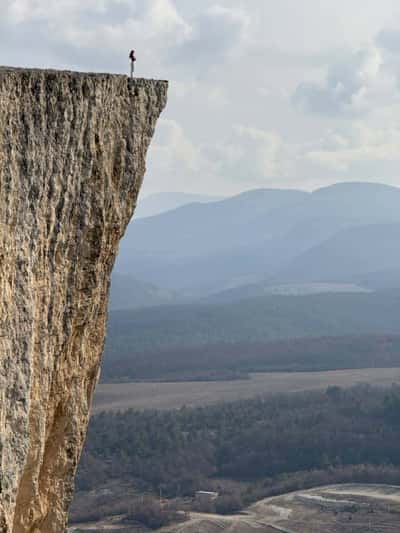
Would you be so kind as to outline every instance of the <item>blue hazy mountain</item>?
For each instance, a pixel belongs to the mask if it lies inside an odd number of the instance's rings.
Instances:
[[[135,218],[140,218],[158,215],[164,212],[172,210],[191,203],[208,203],[222,200],[223,197],[206,195],[175,192],[161,192],[159,193],[155,193],[143,198],[139,197],[138,204],[135,211]]]
[[[178,300],[178,294],[169,290],[160,288],[152,284],[138,280],[131,276],[115,273],[112,278],[110,297],[110,310],[116,310],[133,309],[147,307],[158,306],[166,304],[172,304]]]
[[[351,227],[341,231],[325,241],[301,254],[280,272],[280,278],[301,281],[326,281],[352,279],[363,273],[367,274],[382,271],[394,271],[400,268],[400,223],[380,224]]]
[[[400,211],[400,189],[384,185],[365,183],[345,183],[324,188],[311,193],[302,191],[265,189],[249,191],[228,199],[205,204],[194,203],[151,217],[133,221],[121,246],[121,252],[116,267],[116,271],[171,290],[181,290],[192,296],[200,296],[236,287],[267,282],[273,284],[327,281],[331,282],[360,284],[359,279],[368,274],[400,270],[399,255],[395,244],[399,237]]]
[[[259,243],[272,238],[272,234],[262,221],[273,210],[294,206],[308,196],[306,192],[289,190],[253,190],[219,202],[204,204],[190,204],[154,217],[135,220],[131,223],[121,244],[120,253],[116,266],[116,272],[133,275],[137,278],[172,288],[183,288],[202,283],[202,270],[205,282],[225,276],[224,269],[231,256],[234,261],[238,255],[246,263],[248,257],[254,262],[251,256],[260,250],[264,257],[263,247]],[[215,269],[214,275],[209,271]]]

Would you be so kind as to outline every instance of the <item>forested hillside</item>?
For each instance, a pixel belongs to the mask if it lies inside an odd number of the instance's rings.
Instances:
[[[223,343],[263,342],[284,339],[308,337],[398,334],[400,330],[400,293],[396,291],[383,291],[369,294],[327,294],[307,296],[270,296],[243,300],[234,304],[199,304],[170,306],[134,311],[119,311],[111,313],[105,357],[105,364],[115,359],[126,359],[136,354],[186,348],[193,348],[210,344]]]
[[[358,336],[354,337],[332,337],[293,339],[275,342],[252,342],[208,344],[200,347],[174,349],[151,352],[138,352],[134,350],[124,356],[107,356],[104,361],[101,378],[103,382],[144,381],[175,381],[245,379],[253,372],[309,372],[345,369],[370,368],[393,368],[400,367],[400,336]]]

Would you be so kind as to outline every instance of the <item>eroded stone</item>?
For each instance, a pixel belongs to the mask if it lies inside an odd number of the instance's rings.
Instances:
[[[0,532],[5,533],[62,533],[66,529],[67,513],[73,490],[73,479],[85,437],[92,394],[97,381],[104,341],[110,276],[120,240],[132,215],[145,171],[145,157],[158,118],[166,103],[167,82],[140,79],[132,81],[125,76],[0,68]]]

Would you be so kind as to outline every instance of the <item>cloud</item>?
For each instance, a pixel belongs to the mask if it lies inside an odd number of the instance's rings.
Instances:
[[[384,28],[378,33],[376,41],[379,46],[386,50],[397,54],[400,50],[400,30],[393,28]]]
[[[190,65],[192,69],[196,69],[200,74],[216,65],[221,66],[221,62],[242,54],[241,48],[247,37],[247,33],[250,23],[250,18],[246,12],[239,8],[225,7],[218,5],[214,5],[206,9],[190,20],[192,30],[191,34],[185,42],[173,52],[169,59],[173,62],[179,61]]]
[[[235,125],[227,139],[217,144],[203,146],[201,151],[206,161],[209,171],[216,175],[225,176],[232,180],[244,183],[260,183],[280,173],[281,168],[280,155],[282,147],[282,141],[279,135],[273,132],[240,125]]]
[[[329,67],[325,80],[321,83],[303,83],[298,86],[293,97],[294,104],[300,109],[304,111],[329,115],[336,115],[357,114],[368,110],[368,99],[371,88],[378,77],[382,63],[381,54],[377,47],[372,46],[366,49],[360,50],[350,55],[341,61]]]
[[[86,0],[84,3],[78,0],[60,0],[57,2],[50,0],[2,0],[3,16],[12,24],[16,26],[36,21],[52,22],[64,20],[68,24],[72,16],[79,21],[79,15],[86,13],[91,13],[95,18],[97,14],[106,13],[109,0]],[[117,4],[122,3],[117,0],[114,1]]]
[[[267,184],[269,179],[278,175],[281,170],[282,139],[276,133],[240,125],[233,126],[229,135],[218,143],[204,143],[197,145],[191,140],[180,124],[173,120],[162,120],[149,155],[151,180],[167,180],[172,179],[180,181],[182,187],[187,189],[199,184],[208,187],[210,183],[224,183],[229,182],[248,188]],[[176,176],[176,169],[179,169],[179,177]]]
[[[9,63],[13,56],[24,58],[25,62],[37,67],[44,60],[48,66],[65,68],[119,72],[127,71],[126,51],[133,47],[138,51],[138,75],[142,73],[149,77],[161,77],[189,83],[194,79],[204,79],[212,76],[213,69],[241,53],[241,47],[245,40],[250,22],[250,16],[240,8],[205,3],[192,14],[178,8],[174,0],[74,0],[2,0],[2,17],[0,27],[0,62]],[[2,61],[7,45],[12,51],[12,56],[8,52],[6,61]],[[222,94],[214,93],[214,101],[222,101]]]
[[[140,48],[139,59],[153,67],[154,71],[160,70],[160,64],[170,48],[177,47],[190,36],[191,28],[179,14],[172,0],[84,0],[57,0],[6,0],[1,24],[5,30],[0,37],[0,41],[13,50],[14,54],[27,58],[34,65],[45,57],[52,67],[54,63],[73,68],[86,68],[89,64],[92,69],[118,71],[125,71],[127,63],[126,51],[133,47]],[[26,47],[27,40],[31,45]]]
[[[298,3],[288,0],[277,2],[229,0],[5,0],[0,0],[0,64],[128,73],[127,50],[135,48],[138,56],[137,76],[170,79],[169,101],[150,151],[145,187],[154,190],[214,191],[223,194],[257,186],[318,186],[329,180],[364,179],[374,173],[389,181],[399,180],[398,140],[396,130],[400,115],[400,30],[394,23],[395,0],[340,0],[322,6],[320,0]]]
[[[385,69],[390,72],[396,81],[397,86],[396,89],[399,93],[400,85],[400,28],[385,28],[379,32],[376,38],[376,43],[382,50],[385,63]]]
[[[192,190],[201,191],[203,186],[205,191],[207,191],[208,183],[206,179],[202,178],[201,171],[204,166],[200,152],[199,146],[192,141],[189,134],[184,129],[181,124],[174,120],[161,118],[158,123],[155,135],[148,154],[148,159],[146,181],[146,189],[151,192],[160,190],[175,191],[173,190],[188,191]]]
[[[347,131],[341,132],[329,131],[321,141],[320,145],[307,151],[304,157],[307,161],[316,164],[322,168],[333,170],[339,172],[348,172],[355,164],[373,162],[400,162],[400,128],[394,126],[380,127],[372,127],[364,123],[356,123],[350,127]]]
[[[166,176],[171,173],[175,173],[178,167],[180,172],[183,175],[195,173],[199,170],[199,153],[180,124],[173,120],[164,119],[160,119],[154,141],[150,149],[150,159],[153,163],[152,173],[161,173]]]
[[[110,17],[105,17],[99,14],[95,24],[71,24],[59,29],[58,35],[66,45],[80,49],[85,48],[91,53],[96,53],[102,56],[105,51],[111,51],[114,55],[133,46],[140,49],[141,56],[158,65],[166,50],[171,47],[177,46],[188,37],[191,31],[190,27],[177,12],[170,0],[140,0],[129,4],[116,0],[108,0],[107,5],[107,12],[114,12],[115,21]],[[115,17],[115,12],[120,11],[123,5],[124,16]]]

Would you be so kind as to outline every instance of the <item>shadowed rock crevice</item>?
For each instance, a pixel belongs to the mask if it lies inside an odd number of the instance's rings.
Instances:
[[[130,80],[124,76],[0,68],[0,533],[59,533],[65,531],[68,506],[72,496],[74,475],[84,440],[92,395],[97,380],[105,333],[110,276],[120,240],[132,215],[145,170],[145,157],[158,118],[166,103],[167,83],[153,80]]]

